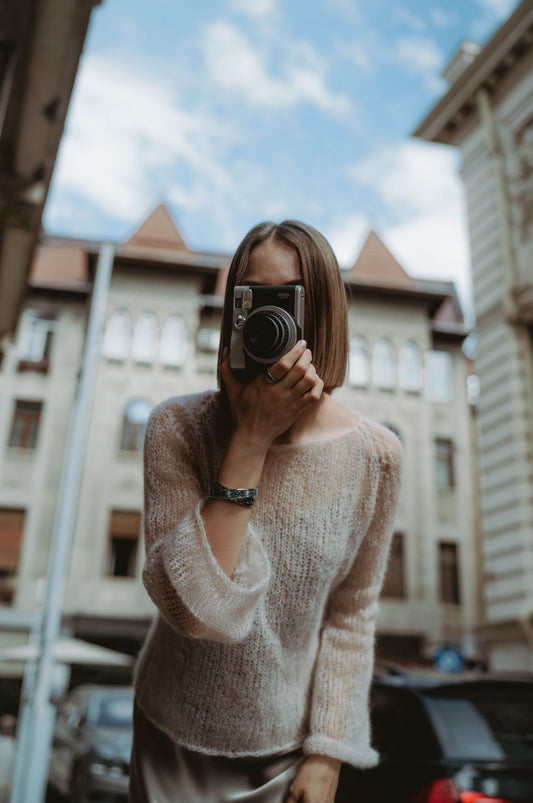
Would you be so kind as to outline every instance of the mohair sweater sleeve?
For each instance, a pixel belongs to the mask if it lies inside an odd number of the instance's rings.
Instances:
[[[383,428],[377,426],[373,436],[377,453],[374,460],[379,476],[374,508],[370,523],[346,577],[330,594],[315,670],[309,735],[304,744],[304,752],[329,755],[361,768],[375,766],[380,756],[370,745],[369,690],[373,671],[375,626],[378,610],[378,600],[385,573],[401,485],[403,449],[396,436]]]
[[[150,596],[167,622],[179,633],[191,637],[228,643],[244,639],[251,629],[257,603],[268,587],[270,571],[268,558],[253,526],[249,525],[234,573],[230,578],[223,572],[210,549],[201,515],[201,509],[206,500],[206,482],[201,475],[209,472],[207,450],[217,448],[213,442],[206,444],[205,434],[198,431],[199,421],[188,419],[185,409],[181,410],[178,404],[165,402],[154,410],[148,423],[144,444],[145,534],[146,559],[143,574],[143,582]]]

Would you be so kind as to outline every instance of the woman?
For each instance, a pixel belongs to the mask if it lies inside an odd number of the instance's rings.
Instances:
[[[156,407],[148,424],[145,443],[146,588],[160,611],[143,649],[136,672],[136,707],[130,801],[245,801],[249,803],[333,803],[342,760],[362,768],[374,765],[378,757],[370,745],[368,699],[378,598],[384,574],[401,480],[401,446],[390,431],[346,410],[332,398],[331,391],[344,382],[348,348],[346,297],[341,275],[330,245],[314,228],[298,222],[262,223],[246,234],[231,263],[227,283],[219,359],[220,391],[171,399]],[[227,356],[231,336],[233,289],[236,284],[282,285],[303,284],[306,296],[304,337],[268,371],[245,383],[236,380]],[[224,489],[239,489],[228,499]]]

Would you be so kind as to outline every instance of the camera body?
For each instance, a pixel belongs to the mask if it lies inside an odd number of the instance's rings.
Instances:
[[[305,290],[302,285],[285,285],[281,286],[261,285],[235,286],[233,301],[233,321],[230,345],[230,365],[241,381],[248,381],[276,362],[296,344],[303,336]]]

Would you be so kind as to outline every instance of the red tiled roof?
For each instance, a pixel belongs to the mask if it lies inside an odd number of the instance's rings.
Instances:
[[[463,323],[463,318],[462,313],[457,303],[456,299],[450,296],[443,302],[434,316],[434,320],[443,323]]]
[[[189,251],[168,210],[164,204],[159,204],[140,226],[130,238],[126,241],[125,245],[135,247],[168,250]]]
[[[37,247],[30,274],[29,281],[30,286],[61,285],[75,287],[88,281],[88,260],[86,251],[82,247],[69,244],[57,245],[42,244]]]
[[[415,286],[416,282],[402,267],[375,232],[371,229],[353,266],[345,272],[345,280],[371,280],[377,283],[385,283],[397,286]]]

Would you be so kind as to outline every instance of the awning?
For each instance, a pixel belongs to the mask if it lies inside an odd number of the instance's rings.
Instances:
[[[53,652],[55,660],[70,664],[93,666],[133,666],[135,659],[129,655],[75,638],[63,638],[56,641]],[[19,663],[37,659],[38,649],[36,645],[27,644],[0,648],[0,662],[15,662]]]

